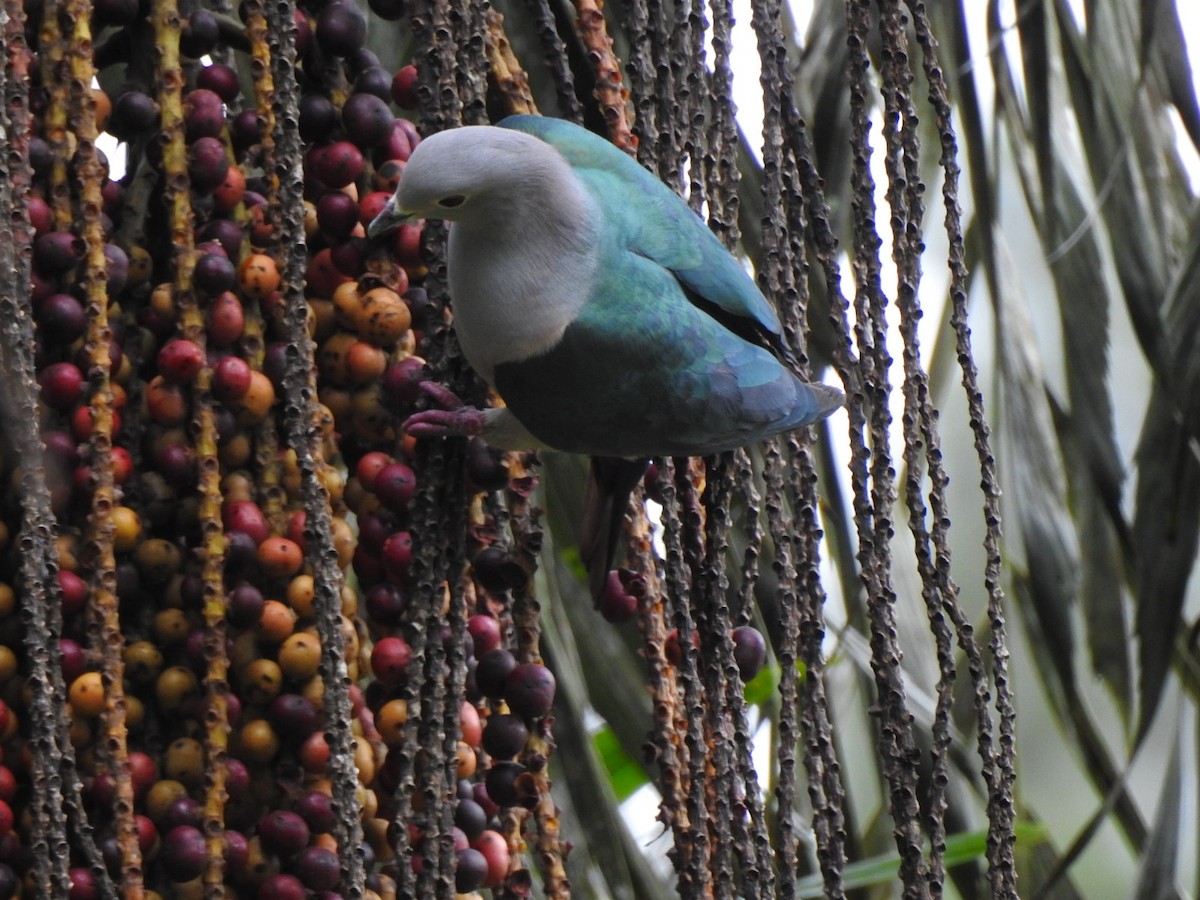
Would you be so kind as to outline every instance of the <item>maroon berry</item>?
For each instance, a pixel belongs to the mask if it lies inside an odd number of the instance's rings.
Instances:
[[[520,717],[508,714],[494,714],[489,716],[483,732],[482,741],[483,749],[495,759],[513,759],[521,752],[529,738],[529,731]]]
[[[101,896],[94,876],[90,869],[79,867],[74,867],[68,870],[70,885],[66,900],[95,900]]]
[[[27,209],[31,225],[39,236],[50,229],[52,224],[52,213],[48,203],[40,196],[36,194],[31,194],[27,202]]]
[[[106,282],[109,298],[114,298],[123,291],[128,281],[129,261],[128,256],[123,249],[114,244],[108,243],[104,246]]]
[[[488,862],[480,851],[468,847],[456,851],[457,863],[455,877],[455,890],[459,893],[469,893],[483,887],[488,875]]]
[[[552,706],[556,687],[554,675],[546,666],[536,663],[524,663],[516,667],[508,676],[505,682],[503,697],[514,713],[527,719],[537,719],[547,714]]]
[[[418,74],[415,65],[407,65],[398,70],[395,75],[391,86],[392,96],[397,105],[403,109],[411,110],[416,109],[417,101],[415,94],[415,90],[418,80]]]
[[[191,448],[182,444],[168,444],[160,449],[154,456],[154,467],[171,486],[178,488],[190,488],[195,482],[196,478],[195,457]]]
[[[179,826],[191,826],[199,828],[203,818],[203,807],[198,801],[189,796],[184,796],[175,800],[167,807],[162,816],[162,829],[168,832]]]
[[[336,818],[332,806],[332,798],[326,793],[316,790],[310,790],[299,795],[294,804],[294,809],[305,821],[313,833],[319,834],[331,832],[336,822]]]
[[[493,763],[486,773],[485,782],[488,796],[493,802],[501,807],[509,807],[515,805],[518,801],[519,796],[516,781],[518,777],[526,771],[526,767],[520,763],[509,761],[498,761]]]
[[[220,36],[218,22],[213,14],[203,9],[197,9],[191,13],[180,35],[180,52],[196,60],[209,53],[216,48]]]
[[[761,670],[766,660],[766,643],[762,634],[756,629],[750,626],[739,626],[732,631],[732,638],[734,645],[733,654],[741,677],[744,682],[750,682]]]
[[[221,63],[214,63],[200,69],[196,77],[196,84],[198,88],[207,89],[218,95],[224,103],[232,103],[240,94],[240,86],[236,70],[229,66]]]
[[[472,560],[472,570],[477,581],[488,591],[497,594],[512,590],[521,590],[528,582],[528,574],[511,553],[496,544],[482,549]]]
[[[259,823],[258,834],[265,848],[285,858],[291,858],[308,844],[310,835],[309,827],[301,816],[294,812],[283,810],[277,810],[267,814]]]
[[[303,883],[295,876],[288,874],[276,874],[266,879],[259,887],[257,894],[258,900],[305,900],[307,892]]]
[[[456,807],[454,819],[455,826],[461,830],[469,841],[473,841],[480,835],[487,825],[488,818],[482,807],[472,797],[460,798]]]
[[[64,680],[69,683],[82,674],[86,669],[86,655],[84,649],[78,642],[65,637],[59,639],[59,661]]]
[[[155,100],[144,92],[137,90],[129,90],[120,95],[115,102],[108,129],[114,136],[124,141],[129,141],[154,129],[157,123],[159,111]]]
[[[86,251],[86,243],[80,238],[68,231],[51,231],[41,235],[35,240],[33,254],[34,264],[42,274],[51,277],[64,273],[74,268]]]
[[[371,653],[371,671],[379,681],[387,685],[403,684],[407,677],[407,670],[412,660],[412,649],[401,637],[389,636],[377,641]]]
[[[346,101],[342,110],[342,124],[348,138],[360,149],[367,150],[386,140],[392,131],[395,117],[384,100],[374,94],[362,92],[351,95]]]
[[[302,741],[318,729],[321,723],[321,715],[311,701],[299,694],[283,693],[274,698],[267,711],[267,718],[282,736]]]
[[[38,376],[42,400],[53,409],[63,410],[72,409],[82,396],[84,383],[83,375],[74,364],[67,362],[50,364],[40,372]],[[74,452],[73,441],[70,449]]]
[[[191,143],[203,137],[219,138],[225,124],[225,113],[224,104],[220,96],[214,91],[198,87],[184,96],[185,139]]]
[[[397,118],[385,139],[374,146],[372,157],[377,170],[377,176],[391,183],[393,192],[403,172],[403,166],[411,155],[414,146],[411,142],[405,127],[400,124],[404,120]],[[398,170],[395,164],[399,164]]]
[[[317,93],[306,93],[299,99],[299,128],[302,139],[307,142],[312,142],[325,139],[338,125],[338,115],[336,107],[328,97]]]
[[[354,93],[367,93],[375,95],[385,102],[391,100],[391,91],[392,75],[380,65],[373,65],[365,68],[356,76],[354,87]]]
[[[413,552],[413,540],[409,531],[401,531],[390,536],[383,545],[381,556],[384,566],[390,578],[395,581],[402,581],[407,574],[411,563]]]
[[[293,871],[309,891],[328,891],[334,889],[341,878],[340,864],[337,854],[327,848],[316,846],[310,846],[301,851],[293,865]]]
[[[198,138],[188,149],[188,172],[193,187],[198,191],[207,192],[220,185],[225,179],[230,163],[226,156],[225,147],[219,139],[207,136]],[[226,246],[227,253],[230,247]]]
[[[204,871],[207,860],[207,846],[202,832],[196,827],[189,825],[181,825],[170,830],[163,840],[159,859],[168,877],[174,882],[185,882],[199,877]]]
[[[157,359],[158,371],[168,381],[178,384],[189,384],[196,376],[204,365],[205,357],[203,349],[193,341],[181,338],[171,340],[161,348]]]
[[[349,196],[339,191],[332,191],[321,197],[316,206],[318,224],[322,232],[332,241],[345,241],[358,223],[358,204]]]
[[[483,695],[492,699],[499,699],[505,693],[505,685],[509,676],[518,665],[512,653],[505,649],[499,648],[488,652],[479,658],[475,674],[476,683]]]
[[[239,151],[244,150],[261,142],[263,134],[262,128],[263,122],[256,109],[244,109],[235,116],[230,125],[230,134],[234,147]]]
[[[423,359],[416,356],[410,356],[390,365],[383,375],[383,391],[388,400],[396,410],[415,403],[421,397],[420,383],[429,379],[428,370]]]
[[[68,294],[58,293],[46,298],[38,308],[36,317],[44,337],[51,342],[67,344],[82,336],[87,327],[87,317],[82,302]]]
[[[501,452],[490,447],[483,439],[476,437],[468,442],[465,465],[467,475],[473,485],[481,490],[492,491],[504,489],[509,483],[509,473]]]
[[[400,588],[393,584],[384,582],[375,585],[366,592],[365,604],[368,615],[373,623],[385,627],[392,627],[399,623],[406,607],[405,598]]]
[[[404,512],[415,489],[415,477],[413,471],[405,463],[395,462],[381,469],[376,476],[374,492],[385,508],[397,513]]]
[[[359,148],[349,141],[339,141],[325,147],[317,148],[312,161],[315,176],[323,183],[334,189],[342,188],[354,182],[363,170],[364,158]]]
[[[366,36],[366,18],[359,10],[347,3],[332,2],[322,10],[317,20],[316,37],[321,49],[327,54],[346,57],[351,55],[362,46]]]
[[[242,832],[234,830],[225,829],[225,838],[224,860],[229,873],[236,876],[241,872],[249,858],[249,852],[248,841]],[[237,796],[231,791],[231,796]]]
[[[626,590],[618,570],[611,570],[608,574],[604,588],[598,600],[599,611],[606,620],[615,623],[623,623],[631,620],[636,616],[638,609],[638,599]]]
[[[88,597],[88,589],[87,582],[69,570],[62,569],[56,574],[60,590],[63,615],[68,615],[80,610],[86,605]]]
[[[473,643],[473,654],[476,659],[480,659],[487,653],[499,647],[501,640],[501,632],[499,622],[494,616],[478,614],[470,617],[467,624],[467,629]]]
[[[228,291],[232,291],[236,284],[236,267],[229,257],[221,253],[205,253],[197,259],[193,272],[193,280],[195,285],[204,295],[214,297]]]
[[[238,258],[240,254],[243,231],[237,223],[230,219],[211,219],[200,231],[197,237],[200,242],[216,241],[231,259]],[[224,179],[224,174],[213,186],[219,185]]]

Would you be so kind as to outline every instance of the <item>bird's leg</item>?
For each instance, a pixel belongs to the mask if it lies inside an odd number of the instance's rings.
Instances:
[[[418,438],[453,437],[471,437],[480,435],[486,430],[488,423],[485,411],[466,405],[453,391],[433,382],[426,381],[420,383],[420,389],[440,408],[421,411],[410,416],[403,424],[404,431]]]

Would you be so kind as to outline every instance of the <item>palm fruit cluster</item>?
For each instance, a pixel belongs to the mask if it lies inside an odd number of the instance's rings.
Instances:
[[[395,188],[419,135],[408,117],[417,78],[412,65],[390,73],[364,45],[366,16],[343,0],[299,6],[244,2],[236,15],[126,0],[90,4],[31,0],[9,4],[6,89],[12,234],[18,259],[14,324],[5,331],[5,378],[36,391],[36,423],[21,420],[19,401],[5,408],[0,577],[0,897],[410,897],[433,867],[459,892],[520,890],[529,880],[522,854],[529,811],[543,806],[554,678],[511,621],[511,597],[525,586],[525,569],[494,540],[494,523],[479,498],[509,487],[512,463],[475,443],[466,464],[478,528],[469,548],[478,563],[435,610],[448,623],[437,635],[414,610],[410,568],[421,537],[410,517],[421,451],[398,428],[420,397],[425,331],[440,324],[440,309],[426,298],[421,224],[369,241],[363,230]],[[454,713],[446,740],[421,742],[415,717],[427,644],[467,672],[446,704]],[[441,765],[450,776],[443,810],[430,810],[416,781]],[[105,131],[119,139],[127,173],[113,179],[96,139]],[[31,556],[31,521],[52,522],[47,552]],[[36,425],[40,449],[22,445],[19,435]],[[375,12],[394,19],[400,10],[378,3]],[[287,183],[296,170],[304,175],[301,193]]]

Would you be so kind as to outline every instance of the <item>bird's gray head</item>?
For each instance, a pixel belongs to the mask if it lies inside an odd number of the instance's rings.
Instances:
[[[409,221],[428,218],[456,221],[468,221],[503,207],[520,190],[533,185],[542,174],[566,165],[556,151],[536,137],[513,130],[489,126],[467,126],[436,133],[423,140],[413,152],[404,169],[397,191],[368,227],[368,235],[374,237]]]

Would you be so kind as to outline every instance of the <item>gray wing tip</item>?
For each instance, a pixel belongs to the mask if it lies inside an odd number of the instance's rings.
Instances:
[[[815,422],[827,417],[839,408],[845,403],[845,393],[839,388],[821,383],[810,383],[806,385],[815,403],[815,410],[811,415],[806,417],[808,422]]]

